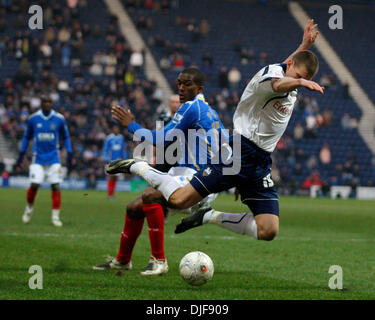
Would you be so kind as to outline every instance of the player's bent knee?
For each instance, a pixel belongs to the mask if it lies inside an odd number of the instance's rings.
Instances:
[[[203,199],[203,197],[189,184],[185,186],[185,187],[177,189],[169,198],[168,200],[168,204],[172,207],[178,209],[185,209],[189,208]]]
[[[141,198],[137,198],[137,199],[127,204],[126,210],[126,214],[132,219],[138,220],[144,218],[144,215],[142,207],[142,200]]]
[[[272,241],[277,235],[278,233],[278,229],[274,228],[269,228],[271,229],[264,229],[258,230],[258,240]]]
[[[40,185],[35,183],[32,183],[30,187],[31,189],[36,190],[38,189]]]
[[[52,184],[51,187],[52,190],[55,191],[59,191],[60,189],[59,184]]]
[[[162,204],[164,201],[164,199],[161,193],[158,191],[150,187],[144,190],[142,194],[142,199],[143,203],[148,204],[154,203],[158,203]]]
[[[172,194],[169,199],[168,202],[168,204],[172,207],[176,209],[186,209],[190,207],[190,206],[187,199],[184,197],[178,195]]]
[[[258,240],[262,240],[271,241],[277,236],[279,228],[279,220],[278,216],[270,214],[262,214],[256,216],[256,220],[258,232]]]

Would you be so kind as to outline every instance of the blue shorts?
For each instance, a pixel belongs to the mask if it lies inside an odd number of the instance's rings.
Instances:
[[[248,206],[254,215],[265,213],[279,215],[278,195],[271,177],[271,167],[272,163],[271,154],[261,149],[242,135],[237,135],[229,137],[229,144],[233,152],[233,163],[228,165],[221,161],[217,164],[210,164],[203,170],[195,174],[190,182],[196,191],[204,198],[211,193],[216,193],[236,187],[237,187],[241,196],[241,201]],[[224,172],[224,168],[229,171],[231,167],[235,168],[234,161],[240,166],[237,174],[229,174]],[[241,149],[237,144],[241,142]],[[240,149],[241,153],[237,152],[236,149]]]

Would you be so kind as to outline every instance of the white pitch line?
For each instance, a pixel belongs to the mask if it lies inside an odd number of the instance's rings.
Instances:
[[[0,233],[0,236],[28,237],[42,238],[44,237],[67,238],[92,238],[115,237],[119,237],[121,233],[115,234],[113,233],[104,235],[86,234],[67,234],[45,233],[30,233],[7,232],[3,233]],[[312,242],[316,241],[323,242],[375,242],[375,238],[359,238],[337,239],[331,239],[304,237],[291,237],[279,236],[273,241],[293,241]],[[245,240],[254,241],[254,239],[250,237],[244,236],[215,236],[203,235],[198,238],[204,240],[230,240],[228,241],[237,240]],[[180,237],[173,234],[169,235],[166,236],[172,239],[176,239]],[[196,239],[198,236],[190,236],[184,235],[184,238]]]

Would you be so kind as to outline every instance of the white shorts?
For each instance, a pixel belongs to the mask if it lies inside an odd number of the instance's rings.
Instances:
[[[174,178],[180,185],[182,187],[189,183],[193,176],[197,171],[191,168],[187,167],[172,167],[168,172],[168,174],[174,177]],[[170,214],[179,213],[186,213],[190,214],[197,210],[198,208],[207,207],[215,200],[218,194],[214,194],[210,194],[205,198],[203,199],[198,203],[191,207],[187,209],[169,209]]]
[[[30,165],[29,170],[29,175],[30,181],[31,183],[42,184],[46,178],[50,184],[54,184],[61,183],[63,180],[63,174],[61,166],[61,164],[57,163],[50,165],[45,165],[35,164],[35,163]]]

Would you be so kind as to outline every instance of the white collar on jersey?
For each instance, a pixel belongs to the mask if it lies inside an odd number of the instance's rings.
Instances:
[[[42,110],[39,110],[38,113],[44,120],[49,120],[54,114],[55,116],[55,111],[51,109],[51,111],[49,115],[47,116],[44,115]]]

